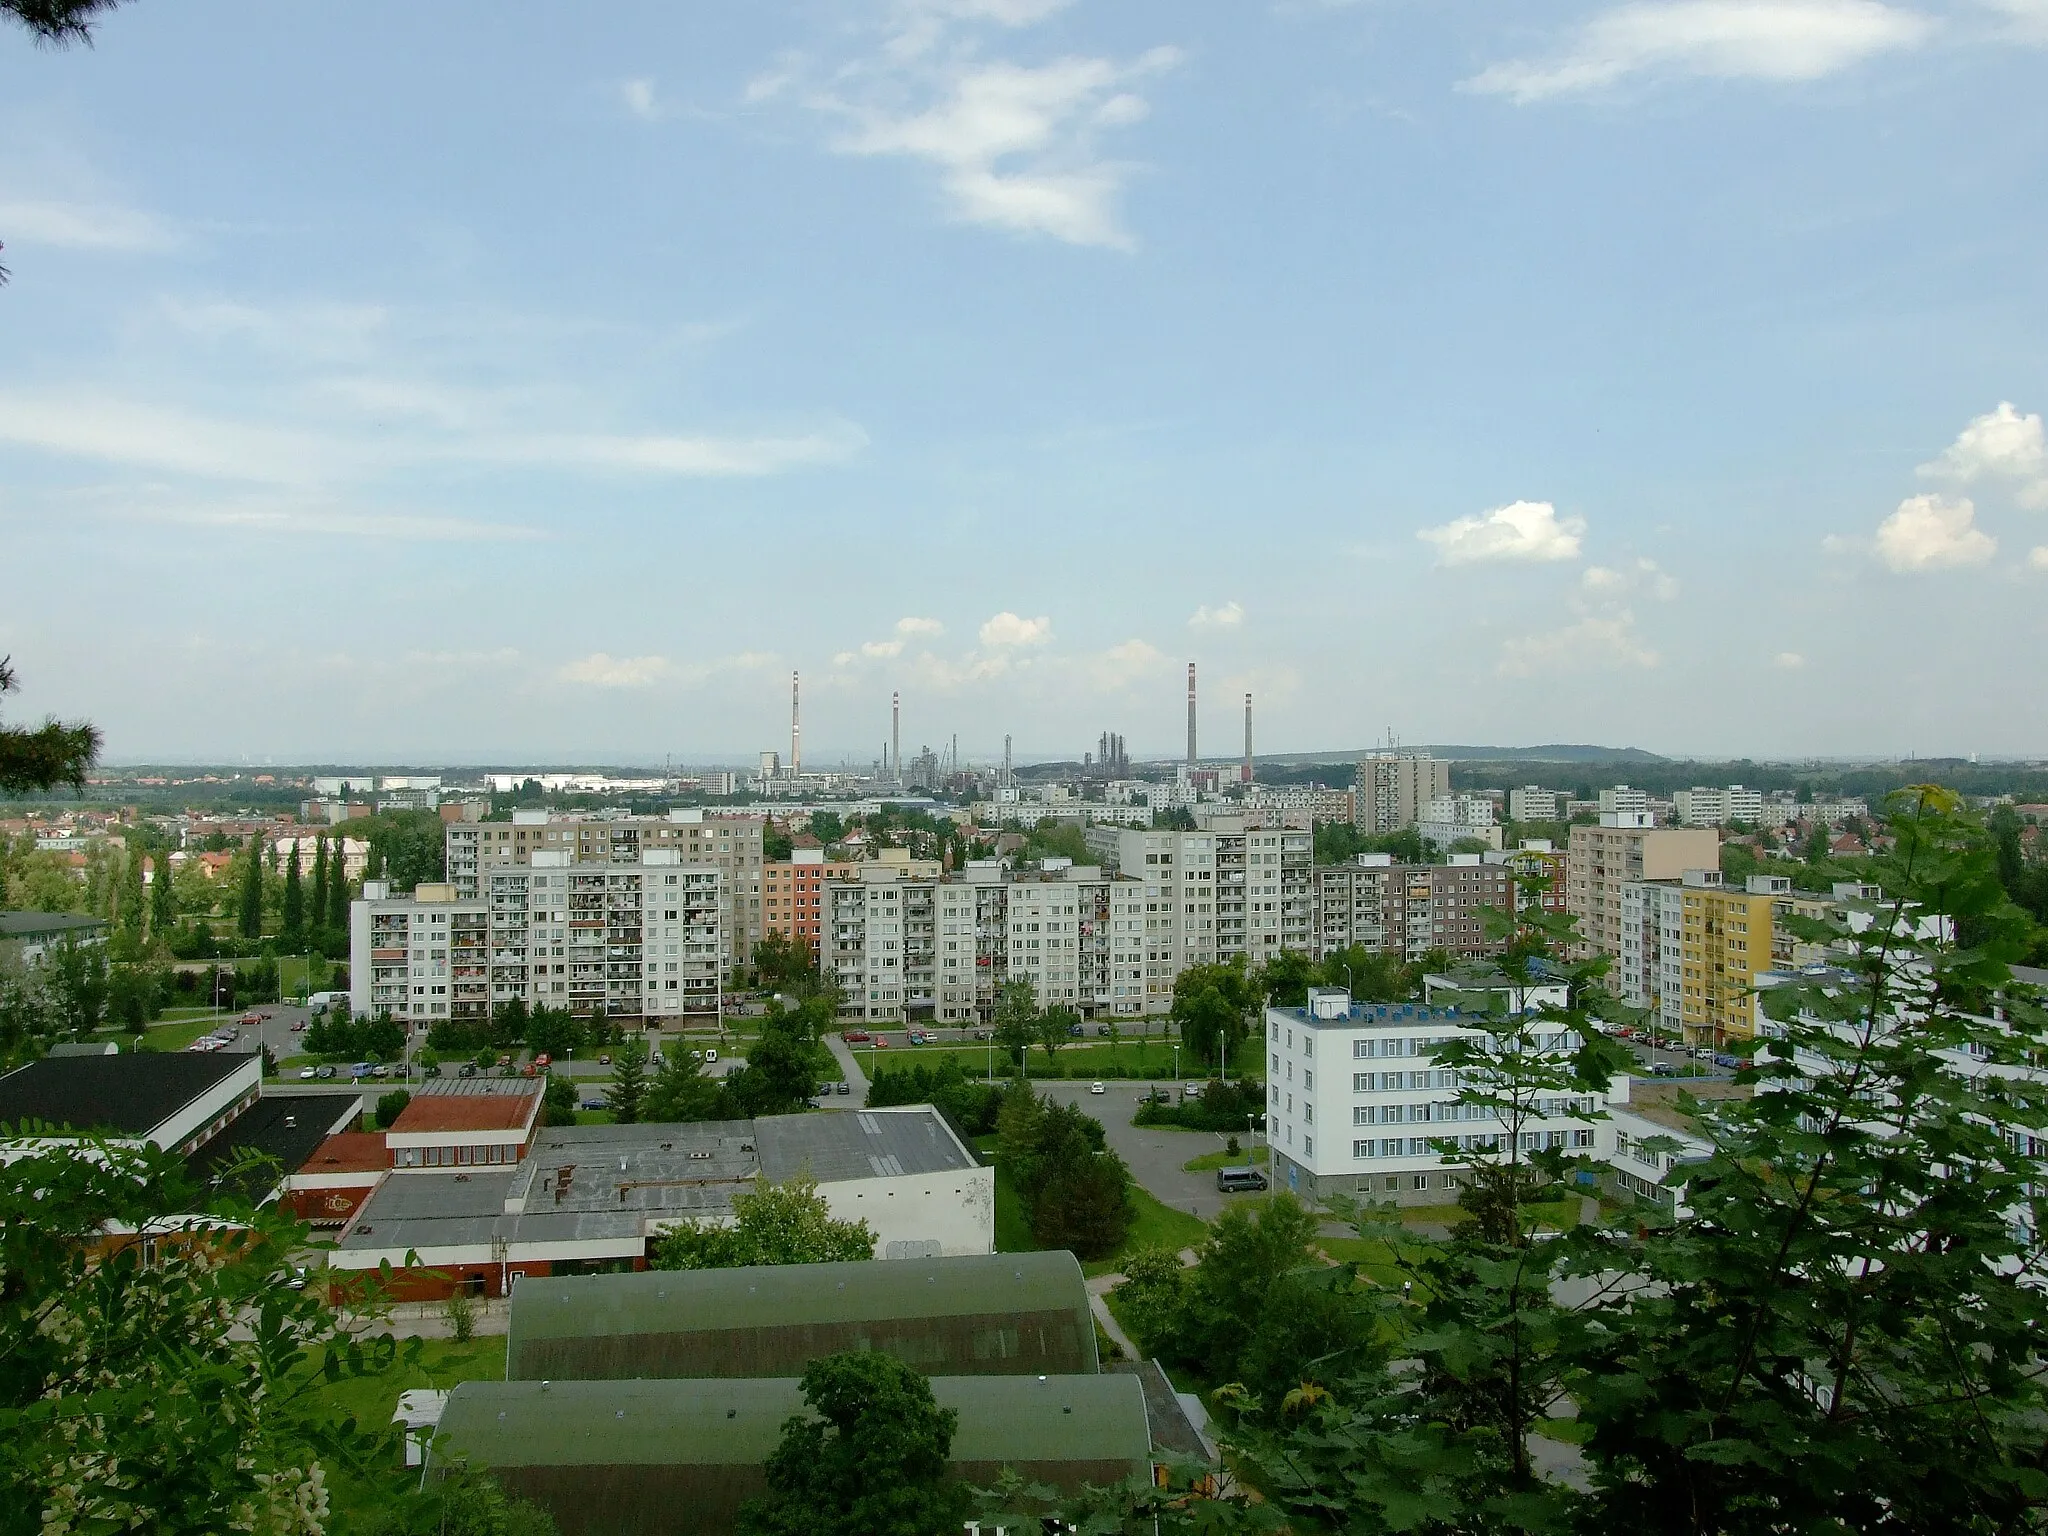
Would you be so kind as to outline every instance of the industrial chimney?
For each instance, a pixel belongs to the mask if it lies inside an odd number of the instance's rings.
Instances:
[[[899,785],[902,781],[902,767],[900,745],[900,692],[892,692],[892,725],[891,750],[893,777]]]
[[[1241,781],[1248,786],[1254,779],[1252,715],[1252,694],[1248,692],[1244,695],[1245,729],[1244,757],[1241,775]]]
[[[801,766],[800,751],[800,711],[799,672],[792,670],[792,738],[790,762],[790,772],[792,779],[800,777]]]
[[[1197,763],[1197,700],[1196,663],[1190,662],[1187,667],[1187,765],[1192,769]]]

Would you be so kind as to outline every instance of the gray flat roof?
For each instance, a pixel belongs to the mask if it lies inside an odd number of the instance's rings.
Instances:
[[[1425,1024],[1446,1024],[1472,1021],[1476,1016],[1454,1007],[1434,1007],[1418,1003],[1364,1003],[1353,1001],[1347,1014],[1333,1018],[1311,1017],[1307,1007],[1274,1007],[1267,1010],[1269,1017],[1279,1017],[1290,1023],[1312,1028],[1392,1027]]]
[[[101,1131],[137,1136],[147,1134],[251,1062],[249,1053],[179,1052],[116,1055],[44,1057],[0,1077],[0,1124],[16,1128],[33,1121],[78,1132]]]
[[[975,1160],[929,1105],[902,1109],[766,1117],[754,1123],[763,1173],[777,1184],[807,1169],[821,1183],[912,1174],[940,1173],[975,1166]]]

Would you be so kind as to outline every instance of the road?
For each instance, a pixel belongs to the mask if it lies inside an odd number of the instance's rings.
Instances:
[[[1216,1189],[1213,1172],[1187,1172],[1182,1165],[1192,1158],[1224,1149],[1227,1137],[1214,1133],[1134,1126],[1129,1122],[1144,1094],[1152,1085],[1108,1081],[1103,1096],[1092,1095],[1089,1083],[1054,1081],[1035,1084],[1044,1095],[1061,1102],[1077,1103],[1104,1125],[1108,1145],[1122,1157],[1138,1184],[1166,1204],[1206,1220],[1214,1218],[1231,1200],[1243,1200],[1243,1196],[1227,1196]]]

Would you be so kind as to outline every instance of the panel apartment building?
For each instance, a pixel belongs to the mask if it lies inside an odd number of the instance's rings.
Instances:
[[[1778,907],[1791,905],[1790,880],[1783,876],[1753,875],[1742,888],[1725,886],[1718,868],[1686,869],[1679,878],[1630,881],[1622,887],[1621,947],[1618,968],[1622,1001],[1655,1012],[1663,1028],[1691,1042],[1716,1045],[1751,1038],[1754,1031],[1753,988],[1757,974],[1773,969]]]
[[[1620,958],[1624,950],[1622,890],[1631,881],[1679,880],[1686,869],[1719,869],[1719,833],[1711,828],[1664,828],[1656,826],[1652,813],[1644,810],[1602,810],[1598,826],[1575,826],[1571,829],[1567,869],[1566,909],[1579,920],[1578,930],[1584,951]]]
[[[1448,864],[1398,865],[1387,854],[1367,854],[1350,863],[1320,867],[1315,871],[1317,927],[1314,954],[1322,958],[1355,946],[1416,961],[1433,949],[1443,949],[1456,959],[1479,958],[1495,953],[1499,946],[1488,938],[1482,908],[1514,911],[1514,868],[1507,863],[1487,861],[1477,854],[1451,855]]]
[[[1373,754],[1357,761],[1354,795],[1354,825],[1368,834],[1383,835],[1421,822],[1432,800],[1451,794],[1449,760],[1437,760],[1425,754]]]
[[[1164,1012],[1171,1003],[1174,979],[1190,965],[1226,962],[1241,955],[1249,967],[1260,966],[1284,950],[1312,954],[1316,932],[1313,833],[1300,817],[1295,825],[1268,825],[1259,817],[1215,817],[1200,831],[1124,830],[1118,841],[1118,868],[1124,877],[1141,883],[1144,999],[1146,1012]]]
[[[1053,858],[1036,867],[1012,871],[996,861],[973,861],[955,877],[888,863],[862,864],[857,878],[827,883],[830,918],[821,964],[843,990],[842,1019],[885,1024],[926,1019],[953,1025],[991,1019],[1002,983],[1011,979],[1029,980],[1041,1005],[1067,1007],[1084,1016],[1137,1016],[1146,1012],[1141,956],[1144,950],[1142,882]]]
[[[351,1008],[358,1015],[386,1014],[420,1030],[439,1020],[482,1020],[492,1009],[515,1001],[654,1026],[718,1009],[723,967],[724,874],[714,866],[684,864],[673,848],[648,848],[630,865],[617,860],[573,861],[566,850],[540,848],[519,865],[484,864],[478,871],[479,894],[464,897],[453,883],[423,884],[409,895],[394,896],[385,882],[369,881],[351,910]]]
[[[645,851],[672,851],[683,865],[710,865],[721,872],[721,936],[727,970],[745,965],[763,932],[762,881],[766,817],[760,815],[678,808],[656,817],[604,812],[561,814],[538,810],[514,811],[511,822],[450,824],[446,834],[447,878],[462,899],[481,896],[484,872],[495,867],[526,865],[538,852],[563,853],[574,863],[637,864]]]

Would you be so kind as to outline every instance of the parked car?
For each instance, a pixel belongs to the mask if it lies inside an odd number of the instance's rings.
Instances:
[[[717,1050],[715,1049],[707,1049],[704,1054],[704,1059],[707,1064],[717,1064],[719,1057]]]
[[[649,1063],[651,1067],[659,1068],[665,1065],[665,1057],[661,1051],[655,1050],[649,1055]]]
[[[842,1080],[837,1083],[835,1089],[835,1093],[840,1096],[850,1096],[850,1084]]]
[[[1672,1063],[1659,1061],[1653,1064],[1651,1071],[1653,1076],[1664,1077],[1678,1076],[1678,1068]]]
[[[991,1037],[991,1031],[987,1029],[976,1029],[973,1033],[973,1038],[978,1041],[988,1041]]]
[[[259,1027],[264,1021],[264,1014],[252,1011],[242,1015],[238,1022],[244,1027]]]
[[[330,1065],[323,1065],[317,1069],[316,1076],[323,1080],[330,1080],[336,1077],[336,1069]]]
[[[888,1043],[886,1037],[878,1034],[874,1038],[872,1043],[874,1048],[878,1049],[887,1047]]]
[[[1090,1086],[1089,1093],[1097,1096],[1106,1094],[1105,1084],[1101,1081],[1093,1081]]]
[[[390,1075],[389,1069],[382,1063],[371,1065],[368,1075],[373,1079],[384,1079]]]
[[[532,1064],[537,1068],[544,1070],[551,1065],[551,1054],[547,1052],[542,1052],[534,1056]]]
[[[1201,1097],[1203,1089],[1201,1083],[1191,1083],[1183,1086],[1181,1090],[1181,1096],[1183,1100]]]
[[[478,1069],[473,1062],[466,1062],[461,1065],[458,1072],[458,1078],[475,1078]]]
[[[508,1054],[502,1054],[498,1057],[496,1065],[500,1068],[509,1067],[512,1063],[512,1057]]]
[[[1073,1037],[1080,1037],[1085,1035],[1085,1026],[1079,1022],[1075,1022],[1069,1026],[1068,1031],[1069,1035]]]
[[[291,1033],[304,1032],[307,1027],[307,1020],[300,1020],[294,1022],[290,1027]]]
[[[705,1054],[703,1050],[693,1048],[690,1053],[691,1060],[700,1062],[705,1059]]]
[[[612,1062],[612,1056],[608,1053],[601,1053],[598,1059],[600,1065],[610,1066]]]
[[[300,1080],[310,1080],[316,1077],[316,1070],[313,1066],[300,1069],[299,1076]]]
[[[842,1031],[842,1040],[847,1044],[868,1043],[872,1037],[867,1031],[855,1030]]]
[[[605,1100],[602,1094],[595,1094],[587,1093],[580,1099],[580,1108],[584,1110],[603,1110],[606,1106]]]
[[[1255,1191],[1263,1191],[1269,1187],[1267,1177],[1256,1168],[1251,1166],[1219,1168],[1216,1172],[1216,1188],[1224,1193]]]

